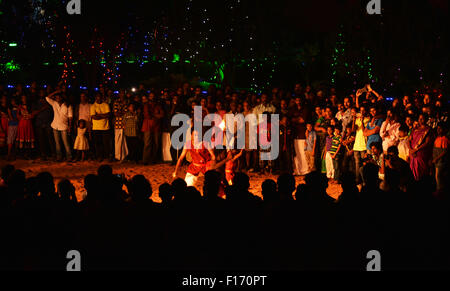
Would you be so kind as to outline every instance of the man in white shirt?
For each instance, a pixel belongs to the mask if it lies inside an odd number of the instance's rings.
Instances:
[[[380,130],[380,135],[382,139],[382,142],[383,152],[386,153],[388,148],[392,146],[397,146],[399,142],[399,131],[400,123],[396,120],[398,120],[397,114],[394,114],[391,110],[387,110],[387,117],[385,121],[383,123]]]
[[[71,130],[71,126],[73,115],[73,111],[72,107],[67,104],[63,99],[59,91],[55,91],[55,92],[46,97],[46,101],[52,106],[54,114],[53,122],[50,124],[53,130],[56,147],[57,161],[62,161],[61,140],[62,139],[65,149],[66,153],[66,157],[68,161],[72,161],[72,156],[71,147],[69,143],[69,134]]]

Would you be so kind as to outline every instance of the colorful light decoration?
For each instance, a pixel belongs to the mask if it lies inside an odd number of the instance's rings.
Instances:
[[[144,36],[144,41],[143,46],[144,48],[142,58],[140,64],[141,69],[143,67],[145,63],[147,63],[149,58],[150,52],[150,46],[151,34],[150,32],[146,32]]]
[[[263,88],[265,89],[269,87],[272,84],[273,76],[274,75],[277,62],[277,58],[275,52],[273,55],[272,53],[272,58],[271,63],[272,67],[267,83],[266,81],[266,86]]]
[[[66,42],[65,47],[62,47],[63,61],[63,67],[64,65],[63,72],[61,78],[61,79],[66,85],[68,82],[69,77],[70,75],[72,79],[75,79],[75,73],[73,69],[73,62],[72,51],[73,43],[74,43],[69,30],[67,26],[64,26],[64,29],[66,38]]]
[[[193,2],[192,0],[188,0],[186,3],[186,11],[184,24],[182,28],[182,36],[187,36],[188,33],[192,31],[192,18],[191,14]],[[191,47],[191,42],[188,38],[186,42],[186,43],[183,44],[184,48],[184,51],[187,59],[191,60],[193,57],[192,52],[194,51]],[[177,39],[179,42],[182,38],[179,36]]]
[[[20,66],[17,64],[12,60],[13,61],[7,62],[4,66],[6,71],[10,71],[11,72],[15,71],[20,70]]]
[[[122,63],[123,54],[124,50],[125,35],[123,32],[119,41],[115,48],[115,52],[114,57],[112,63],[113,68],[111,71],[112,76],[111,80],[113,85],[116,87],[121,76],[119,72],[120,68],[120,64]]]

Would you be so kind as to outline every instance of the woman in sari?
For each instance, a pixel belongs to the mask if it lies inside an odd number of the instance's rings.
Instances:
[[[426,125],[425,115],[420,114],[418,120],[418,127],[412,131],[410,138],[410,166],[416,181],[421,180],[424,176],[428,175],[430,171],[429,166],[429,162],[431,158],[432,152],[431,132],[431,128]]]

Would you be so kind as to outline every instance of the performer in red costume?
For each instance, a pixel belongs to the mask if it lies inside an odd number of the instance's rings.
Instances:
[[[188,167],[186,175],[185,180],[188,186],[194,186],[199,176],[203,174],[207,171],[214,168],[216,158],[213,150],[208,143],[202,141],[197,131],[193,128],[191,136],[191,140],[185,144],[190,144],[190,148],[185,146],[177,162],[175,170],[173,174],[173,178],[177,177],[178,168],[188,152],[189,152],[192,159],[191,163]]]

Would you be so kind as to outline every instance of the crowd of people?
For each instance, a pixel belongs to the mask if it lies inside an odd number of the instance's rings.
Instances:
[[[61,83],[54,88],[50,86],[39,87],[35,81],[29,86],[0,86],[0,111],[1,115],[0,146],[6,159],[13,160],[19,155],[23,158],[74,162],[87,159],[112,162],[132,162],[146,165],[163,162],[171,162],[174,166],[180,158],[184,158],[182,148],[171,147],[171,134],[176,128],[170,125],[174,114],[182,113],[193,116],[194,107],[201,106],[203,116],[214,112],[222,117],[226,114],[279,114],[279,156],[273,161],[260,160],[261,148],[250,149],[247,123],[245,148],[241,153],[233,152],[231,157],[224,151],[216,150],[204,158],[216,160],[234,159],[226,166],[230,178],[236,171],[281,173],[285,172],[303,176],[315,170],[325,173],[332,183],[339,183],[341,174],[345,171],[353,172],[358,185],[363,185],[362,166],[369,162],[378,165],[380,179],[384,181],[386,168],[401,170],[403,188],[409,184],[409,178],[418,181],[429,174],[435,177],[436,190],[441,192],[447,186],[445,177],[448,173],[448,124],[447,119],[448,103],[439,91],[415,92],[396,98],[385,98],[368,85],[352,94],[338,96],[334,87],[328,90],[297,84],[289,91],[274,87],[270,92],[259,94],[233,89],[229,86],[217,89],[213,84],[204,92],[201,87],[192,87],[188,82],[173,90],[168,89],[158,90],[141,85],[137,89],[113,91],[100,86],[91,91],[75,91]],[[269,126],[264,130],[260,126],[257,132],[273,136]],[[191,176],[188,172],[187,183],[191,186]],[[190,162],[194,154],[190,153],[187,158]],[[208,169],[204,166],[200,172],[204,173]],[[200,171],[193,171],[196,176]]]
[[[343,192],[337,201],[327,195],[328,179],[316,170],[305,176],[305,183],[297,185],[293,174],[281,174],[276,180],[268,179],[261,185],[263,200],[249,191],[249,175],[238,171],[232,179],[233,183],[225,188],[226,199],[222,198],[222,176],[215,170],[207,170],[202,188],[203,194],[180,178],[158,186],[162,203],[154,203],[151,198],[154,186],[141,174],[128,179],[114,173],[109,165],[101,165],[96,173],[89,174],[83,179],[87,193],[83,201],[77,202],[74,187],[68,179],[60,180],[56,186],[51,173],[43,172],[28,178],[25,172],[10,165],[4,166],[1,171],[0,200],[0,226],[4,237],[1,241],[0,269],[35,270],[65,270],[71,257],[66,257],[69,251],[78,251],[81,256],[81,270],[145,269],[150,270],[233,270],[237,271],[290,270],[366,270],[370,260],[368,253],[374,250],[381,253],[381,270],[420,269],[446,269],[450,268],[449,238],[449,200],[439,201],[432,195],[432,179],[418,181],[407,194],[401,190],[397,179],[388,179],[389,190],[381,190],[377,166],[370,163],[363,167],[365,185],[359,192],[352,173],[344,171],[341,175]]]
[[[170,161],[175,165],[174,180],[169,184],[153,185],[141,174],[130,179],[114,174],[110,166],[102,164],[96,172],[84,177],[85,198],[78,202],[70,180],[61,180],[56,186],[52,174],[44,172],[30,178],[12,163],[2,167],[0,186],[1,227],[5,238],[1,243],[0,269],[64,269],[67,262],[66,255],[69,250],[80,250],[84,269],[228,269],[257,270],[352,269],[365,270],[369,250],[377,250],[382,254],[382,269],[441,269],[450,267],[449,238],[449,201],[447,195],[448,159],[447,102],[439,92],[414,93],[390,101],[368,86],[340,99],[334,89],[326,91],[297,84],[291,92],[277,88],[261,95],[224,88],[211,87],[205,92],[186,84],[175,90],[149,91],[142,86],[134,90],[113,92],[100,87],[92,95],[88,92],[73,94],[67,86],[39,88],[35,82],[28,89],[18,84],[14,89],[1,87],[0,111],[1,115],[0,143],[7,159],[21,158],[76,162],[83,159],[113,162],[131,162],[150,164]],[[215,150],[204,145],[194,129],[191,142],[199,148],[170,149],[171,117],[178,113],[192,114],[194,106],[201,106],[204,113],[233,114],[280,113],[280,156],[274,161],[258,160],[261,149]],[[266,179],[261,187],[263,199],[251,194],[249,172],[278,174],[277,180]],[[336,201],[326,194],[329,182],[341,184],[343,192]],[[185,179],[177,178],[177,171],[185,158],[190,162]],[[155,186],[163,203],[155,203],[150,199]],[[202,188],[194,188],[198,175],[204,175]],[[295,175],[305,175],[304,184],[296,184]]]

